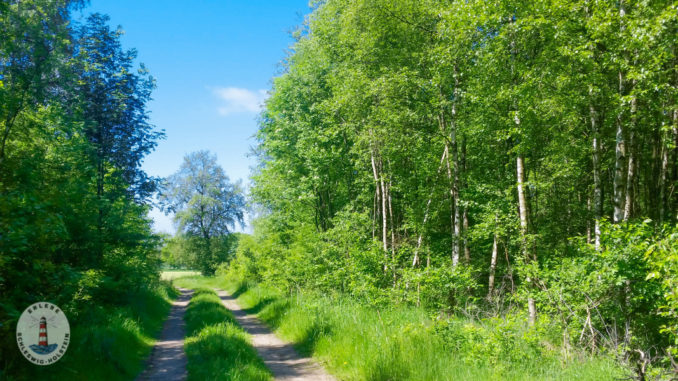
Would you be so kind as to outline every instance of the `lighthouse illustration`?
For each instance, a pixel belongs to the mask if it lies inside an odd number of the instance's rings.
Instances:
[[[39,328],[39,341],[38,345],[42,347],[47,347],[48,345],[47,332],[47,326],[46,319],[47,318],[43,317],[40,319]]]
[[[39,323],[38,344],[30,345],[30,347],[35,353],[43,355],[48,354],[55,350],[58,345],[56,344],[48,345],[47,326],[47,320],[44,316],[40,319]]]

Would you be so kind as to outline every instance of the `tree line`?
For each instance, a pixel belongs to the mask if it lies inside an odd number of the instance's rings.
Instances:
[[[77,329],[89,320],[99,319],[103,308],[127,305],[143,291],[151,289],[158,283],[159,237],[153,234],[147,213],[159,180],[147,175],[141,168],[141,161],[164,135],[149,123],[147,107],[155,82],[143,65],[136,65],[136,51],[123,49],[119,40],[123,30],[110,28],[107,15],[93,14],[78,22],[70,16],[73,11],[82,9],[84,1],[4,0],[0,2],[0,348],[0,377],[25,375],[26,367],[14,340],[15,323],[24,308],[34,302],[48,300],[60,306]],[[89,351],[96,351],[93,337]]]
[[[534,0],[456,1],[328,0],[316,2],[304,25],[294,32],[295,40],[263,110],[255,149],[259,162],[253,176],[252,199],[261,208],[253,239],[242,239],[235,267],[247,276],[291,290],[300,287],[343,292],[377,305],[408,303],[443,311],[479,317],[523,314],[528,324],[560,327],[563,348],[617,348],[625,360],[676,368],[677,308],[678,129],[677,8],[673,1]]]

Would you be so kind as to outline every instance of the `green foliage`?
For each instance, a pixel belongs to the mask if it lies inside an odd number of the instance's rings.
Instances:
[[[213,273],[215,272],[219,264],[226,263],[233,259],[240,239],[242,237],[241,233],[232,233],[225,235],[221,235],[214,237],[209,240],[210,248],[206,251],[204,240],[197,236],[179,234],[173,237],[166,239],[162,248],[161,253],[163,263],[169,267],[187,269],[198,269],[204,272]]]
[[[200,288],[195,290],[190,302],[185,316],[187,336],[184,346],[188,359],[189,380],[218,380],[222,379],[237,380],[271,380],[272,376],[250,343],[248,335],[241,329],[230,312],[222,304],[220,298],[210,289]]]
[[[538,295],[542,310],[554,319],[554,324],[562,326],[564,347],[574,343],[593,352],[601,349],[619,353],[626,361],[633,361],[638,350],[646,352],[643,356],[660,358],[675,347],[675,316],[671,314],[672,276],[668,272],[661,275],[656,271],[666,271],[664,265],[670,265],[671,253],[668,244],[673,238],[675,228],[656,229],[650,220],[642,222],[617,225],[603,222],[600,250],[579,240],[575,254],[541,271],[542,292]],[[662,374],[661,361],[658,368],[647,367],[647,373]],[[670,368],[669,359],[665,358],[665,366]]]
[[[579,379],[586,380],[612,380],[624,375],[623,370],[608,357],[562,357],[542,327],[528,328],[522,315],[476,321],[459,318],[446,319],[439,316],[431,319],[423,309],[401,306],[393,308],[372,308],[345,296],[329,297],[312,292],[302,292],[289,296],[267,287],[252,284],[244,285],[232,279],[223,278],[202,281],[228,285],[231,292],[238,296],[238,302],[273,328],[277,334],[293,342],[300,352],[316,357],[340,378],[355,380],[415,380],[425,379],[448,380],[462,379],[557,380]],[[555,339],[559,340],[559,332],[554,332]]]
[[[190,251],[195,254],[195,267],[207,275],[213,274],[218,264],[228,259],[236,238],[227,237],[237,222],[243,225],[245,201],[240,182],[231,183],[221,167],[217,164],[216,157],[207,151],[198,151],[185,156],[180,169],[168,179],[160,195],[161,204],[166,211],[175,213],[174,218],[178,226],[178,233],[186,237],[178,237],[190,246]]]
[[[661,316],[665,318],[661,331],[665,336],[670,346],[668,350],[671,351],[674,358],[678,357],[678,226],[671,228],[667,226],[662,230],[661,238],[652,244],[645,253],[645,259],[647,260],[650,271],[646,276],[647,281],[661,281],[661,297],[652,301],[654,305],[658,305],[658,311]]]
[[[169,236],[164,239],[161,254],[162,262],[171,268],[189,269],[194,267],[196,262],[196,253],[193,249],[190,240],[190,238],[181,236],[169,237]]]
[[[563,348],[617,353],[622,362],[647,371],[647,359],[660,359],[675,339],[672,291],[671,262],[649,261],[644,256],[651,246],[666,239],[657,226],[675,222],[678,215],[678,174],[675,34],[678,29],[678,18],[673,1],[615,2],[555,0],[523,1],[455,1],[330,0],[318,2],[300,30],[280,76],[276,77],[262,113],[256,151],[259,161],[253,175],[252,200],[261,211],[252,237],[244,241],[226,273],[292,293],[301,289],[348,295],[372,306],[419,305],[432,311],[477,317],[525,315],[533,323],[545,317],[550,330],[559,330]]]
[[[92,369],[94,379],[114,374],[124,378],[133,378],[141,367],[140,360],[150,347],[150,339],[168,306],[157,290],[159,265],[158,238],[151,231],[147,201],[156,183],[140,169],[141,161],[155,146],[161,134],[148,125],[146,107],[154,83],[146,71],[135,72],[133,52],[122,52],[119,39],[120,33],[111,31],[105,16],[93,15],[76,30],[70,20],[70,11],[81,6],[81,1],[1,1],[0,22],[0,354],[0,378],[23,378],[32,373],[32,365],[22,358],[13,339],[17,320],[22,310],[35,301],[50,301],[60,306],[68,314],[74,334],[68,354],[50,371],[61,379],[87,379],[85,372],[95,360],[106,363]],[[46,370],[39,372],[40,377],[48,377]]]

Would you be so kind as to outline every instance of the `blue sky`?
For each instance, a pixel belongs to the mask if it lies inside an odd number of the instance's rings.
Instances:
[[[76,19],[94,12],[109,14],[112,27],[120,25],[125,32],[122,41],[124,49],[137,48],[139,61],[145,64],[157,81],[157,88],[149,105],[151,121],[158,129],[165,129],[167,136],[144,161],[143,168],[149,175],[166,177],[178,169],[185,154],[193,151],[206,149],[216,153],[219,162],[232,181],[240,179],[246,184],[254,159],[248,156],[257,127],[258,106],[271,86],[271,79],[280,72],[279,64],[293,41],[289,34],[310,11],[307,0],[193,0],[189,1],[161,0],[91,0],[88,7],[74,15]],[[154,209],[151,213],[157,231],[174,232],[171,218]]]

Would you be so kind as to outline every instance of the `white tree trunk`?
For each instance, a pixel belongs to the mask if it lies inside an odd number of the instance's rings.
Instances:
[[[468,216],[468,209],[466,205],[463,208],[462,218],[463,222],[462,231],[464,255],[465,262],[468,266],[471,260],[470,255],[470,248],[468,244],[468,231],[469,227]],[[466,162],[466,140],[462,137],[461,152],[461,156],[460,160],[461,164],[461,173],[465,176],[467,171]],[[460,179],[460,188],[465,189],[466,185],[464,181]]]
[[[600,166],[600,133],[598,123],[598,115],[594,106],[590,104],[590,115],[593,139],[593,152],[592,156],[593,166],[593,175],[594,185],[593,200],[594,222],[594,245],[596,250],[600,250],[600,238],[601,234],[600,227],[600,220],[602,217],[602,184]]]
[[[624,179],[625,175],[624,166],[626,163],[626,150],[624,138],[623,117],[622,109],[620,108],[616,120],[617,127],[616,132],[615,157],[615,171],[613,183],[614,201],[614,207],[613,222],[618,223],[622,221],[624,217],[625,205],[625,199],[624,195],[625,187]],[[618,73],[618,92],[620,97],[624,95],[624,75],[621,69]],[[620,8],[619,15],[620,17],[621,33],[624,29],[623,18],[625,15],[625,5],[623,0],[620,3]]]
[[[457,266],[459,262],[460,252],[461,218],[458,198],[458,183],[459,179],[458,172],[458,161],[455,126],[453,122],[451,125],[450,138],[450,147],[445,147],[450,151],[452,158],[452,166],[449,159],[450,154],[447,155],[447,169],[448,179],[451,181],[450,192],[452,207],[451,213],[452,235],[452,251],[451,258],[453,267]]]
[[[379,170],[376,163],[375,156],[373,151],[371,151],[371,163],[373,171],[374,180],[375,180],[377,198],[381,201],[380,205],[380,209],[382,216],[382,243],[383,249],[386,255],[387,250],[386,219],[386,206],[385,191],[384,187],[383,180],[379,174]],[[384,266],[384,271],[386,271],[386,263]]]
[[[496,231],[497,227],[496,225],[493,240],[493,244],[491,257],[490,270],[488,284],[488,293],[487,298],[490,299],[492,298],[494,290],[495,278],[496,267],[497,263],[498,249],[498,237]],[[495,225],[497,220],[495,215]]]
[[[624,221],[628,221],[632,217],[633,209],[633,189],[635,178],[635,169],[636,165],[635,160],[635,151],[634,153],[635,146],[634,142],[637,101],[635,95],[631,101],[631,127],[629,133],[629,145],[627,148],[628,158],[626,184],[626,193],[624,213]],[[635,86],[635,81],[632,82]]]
[[[520,226],[523,250],[523,254],[526,262],[530,262],[533,260],[532,255],[530,255],[529,243],[527,239],[528,229],[528,210],[524,187],[524,159],[522,154],[518,154],[516,162],[517,166],[517,183],[520,218]],[[530,294],[528,298],[529,325],[535,325],[537,312],[534,298]],[[528,287],[531,287],[532,278],[528,276],[526,280]]]
[[[468,244],[467,234],[468,230],[468,212],[466,207],[464,207],[463,210],[463,217],[462,215],[463,223],[463,237],[464,257],[466,265],[470,264],[471,259],[470,256],[470,248]]]
[[[386,254],[388,251],[388,244],[387,233],[388,229],[387,222],[387,211],[386,188],[384,182],[383,177],[380,176],[380,182],[381,190],[382,198],[381,196],[382,203],[381,207],[382,211],[382,235],[383,249]],[[385,266],[386,269],[386,263]]]
[[[634,132],[630,131],[628,154],[627,174],[626,181],[626,189],[625,202],[624,215],[623,220],[628,221],[631,217],[633,210],[633,190],[635,171],[635,157],[633,152],[634,136]]]
[[[395,234],[393,215],[392,203],[391,190],[391,180],[385,185],[387,186],[388,204],[388,208],[390,221],[391,231],[391,261],[393,276],[393,287],[395,287],[397,278],[396,273]]]

